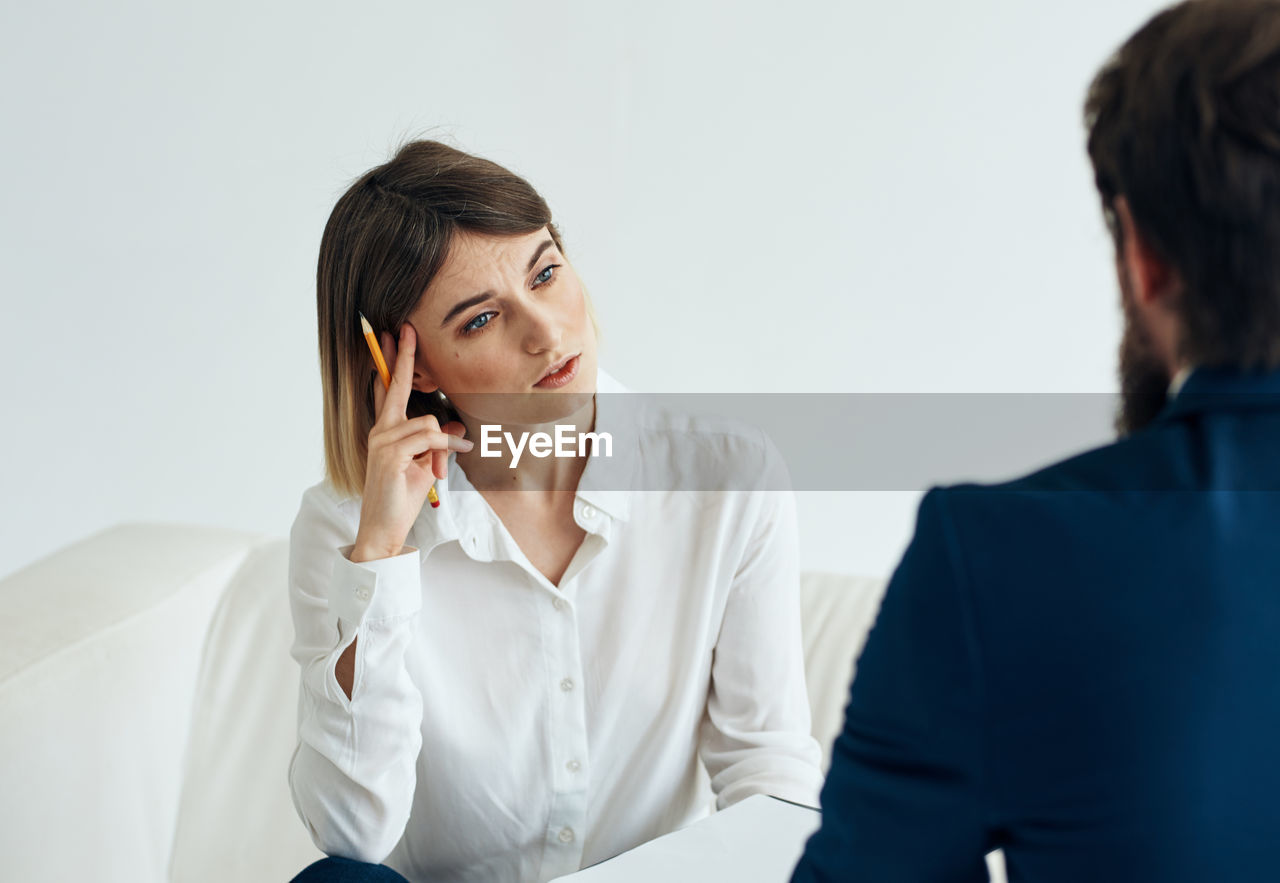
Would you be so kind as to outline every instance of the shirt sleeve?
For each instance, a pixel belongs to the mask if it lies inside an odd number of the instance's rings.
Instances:
[[[340,501],[325,484],[307,490],[290,535],[289,592],[295,635],[291,653],[301,668],[297,747],[288,773],[294,804],[313,841],[325,854],[381,863],[404,834],[414,794],[416,761],[421,747],[422,696],[406,671],[405,656],[421,604],[419,554],[410,548],[395,557],[356,564],[348,560],[359,518],[358,501]],[[357,638],[351,699],[340,688],[334,672],[340,655]]]
[[[810,713],[805,683],[799,596],[798,532],[794,496],[789,490],[745,491],[750,535],[729,589],[721,627],[713,653],[711,686],[700,741],[700,753],[721,809],[759,792],[815,807],[822,783],[821,749],[811,734]]]
[[[792,883],[842,883],[934,880],[964,883],[988,880],[984,855],[989,850],[981,800],[982,774],[981,679],[972,612],[945,506],[945,492],[933,490],[921,502],[915,534],[886,591],[879,615],[859,660],[843,729],[834,744],[831,767],[822,794],[823,826],[809,841]]]

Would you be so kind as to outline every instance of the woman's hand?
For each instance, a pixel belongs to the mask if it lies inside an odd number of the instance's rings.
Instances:
[[[367,466],[359,526],[351,560],[356,562],[394,556],[400,552],[411,526],[418,516],[434,480],[446,478],[448,451],[470,451],[474,444],[462,438],[466,428],[460,423],[452,422],[441,428],[433,415],[407,419],[406,411],[412,385],[416,337],[413,327],[407,323],[401,327],[399,348],[389,333],[380,335],[384,359],[394,366],[390,386],[384,390],[380,379],[374,381],[376,419],[369,436]]]

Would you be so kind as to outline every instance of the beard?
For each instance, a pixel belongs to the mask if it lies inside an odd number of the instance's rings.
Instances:
[[[1121,400],[1115,420],[1115,429],[1122,439],[1148,426],[1164,408],[1168,399],[1168,389],[1172,379],[1158,354],[1150,334],[1137,315],[1124,273],[1121,273],[1122,304],[1125,317],[1125,326],[1120,347],[1118,369],[1121,391]]]

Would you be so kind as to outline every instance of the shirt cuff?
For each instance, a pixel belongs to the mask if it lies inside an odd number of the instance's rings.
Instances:
[[[367,620],[380,620],[409,616],[418,612],[421,606],[420,557],[418,550],[406,546],[400,555],[357,563],[348,560],[354,544],[339,548],[329,587],[329,608],[341,619],[357,627]]]

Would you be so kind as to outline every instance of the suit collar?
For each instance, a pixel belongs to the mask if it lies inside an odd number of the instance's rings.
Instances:
[[[1280,409],[1280,370],[1267,372],[1247,372],[1232,368],[1197,367],[1193,370],[1162,412],[1160,419],[1175,419],[1191,414],[1209,411],[1250,409]]]

